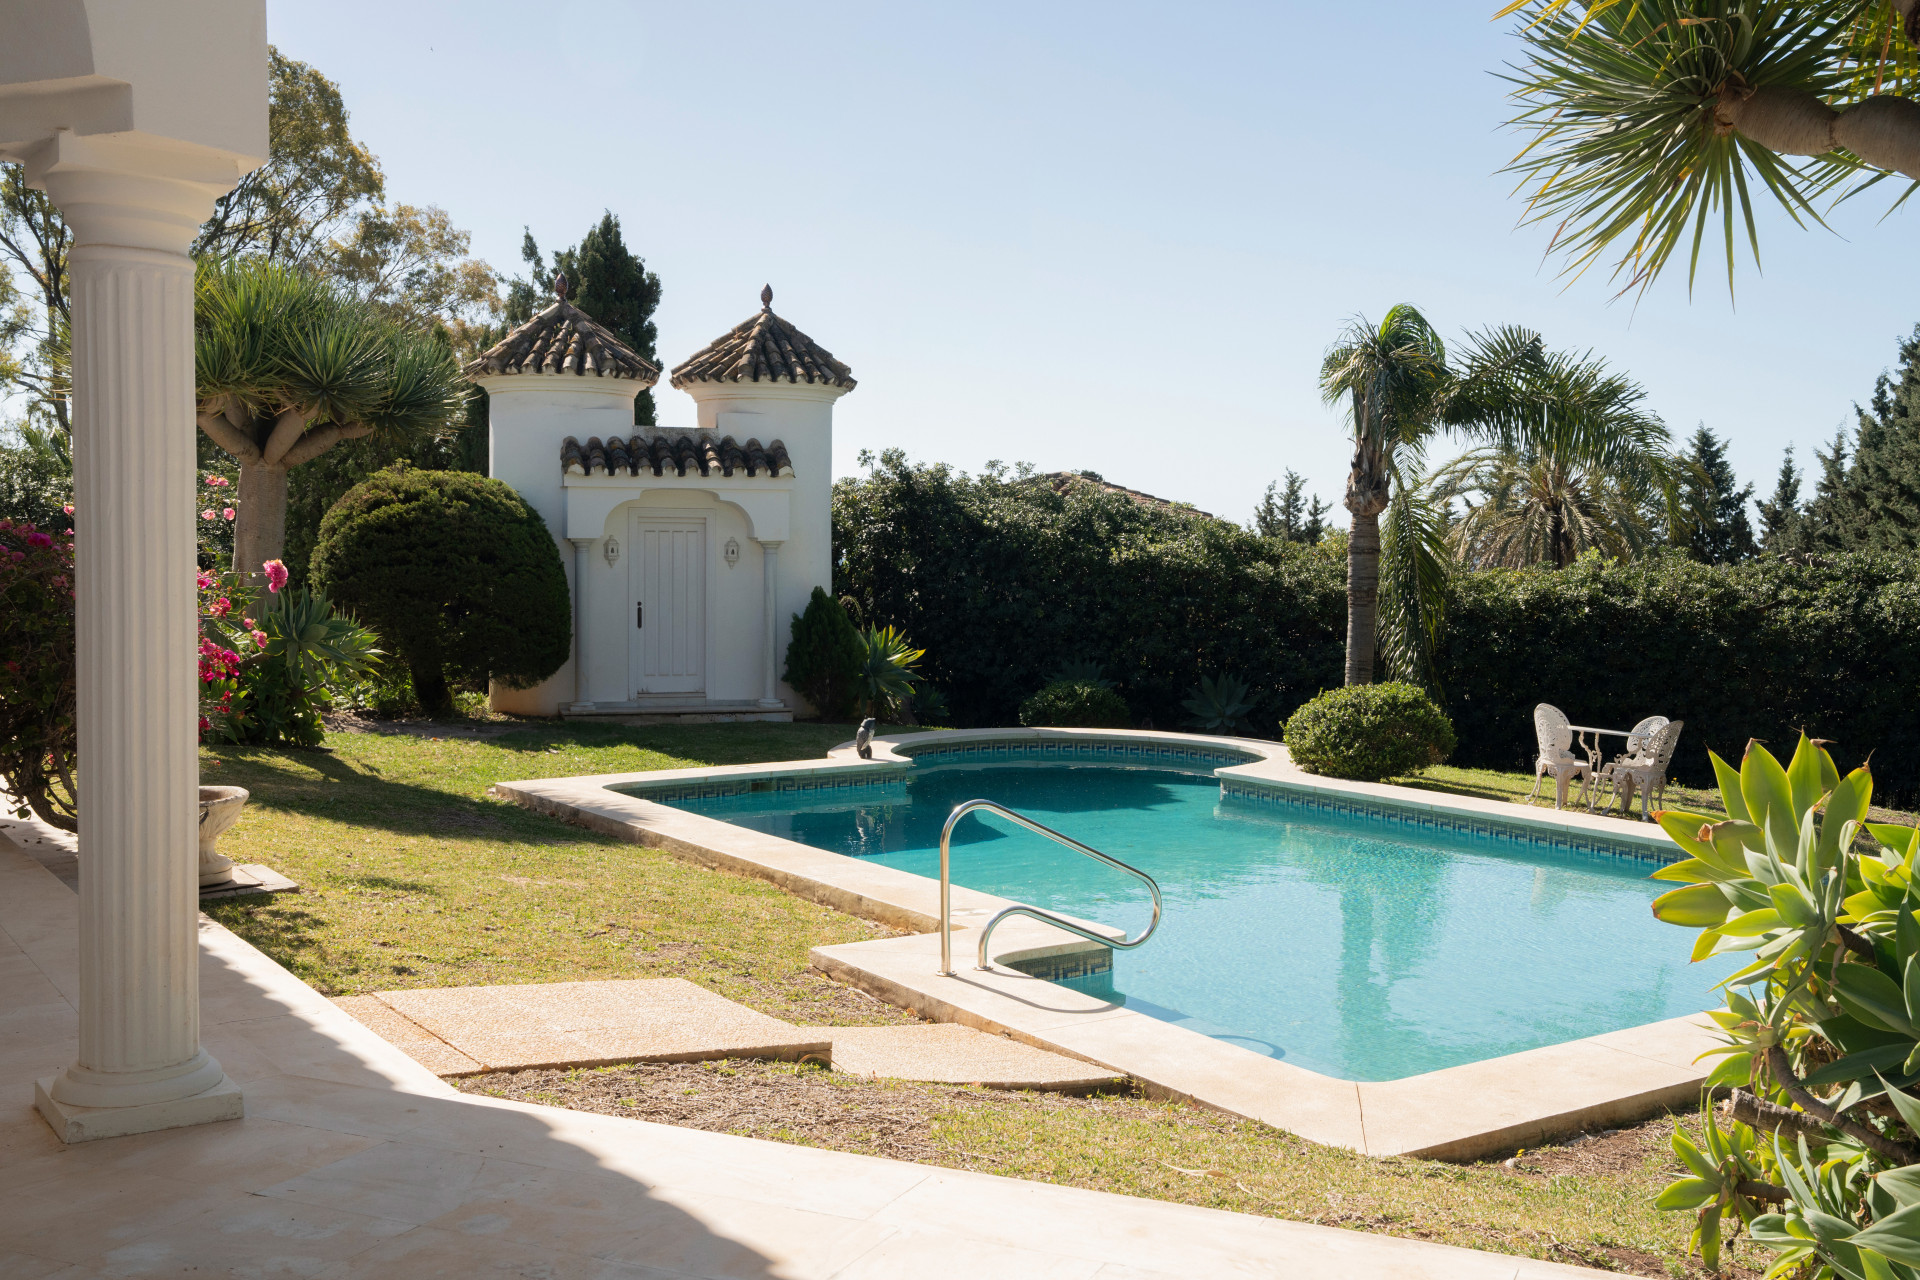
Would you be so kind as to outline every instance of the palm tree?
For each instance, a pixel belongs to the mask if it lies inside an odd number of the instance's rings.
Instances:
[[[1520,111],[1510,122],[1534,134],[1512,167],[1530,193],[1526,220],[1546,223],[1576,276],[1617,242],[1623,245],[1613,272],[1623,292],[1648,285],[1687,239],[1690,286],[1709,225],[1721,234],[1731,289],[1738,224],[1758,262],[1753,190],[1771,195],[1798,224],[1820,220],[1813,201],[1852,181],[1848,195],[1898,173],[1920,180],[1920,107],[1902,94],[1920,77],[1920,0],[1514,0],[1498,16],[1530,9],[1519,35],[1528,45],[1526,62],[1511,77]]]
[[[1521,407],[1512,390],[1513,376],[1538,354],[1538,335],[1512,327],[1471,336],[1461,372],[1450,370],[1443,341],[1417,308],[1399,303],[1376,326],[1360,317],[1352,321],[1324,357],[1319,384],[1327,404],[1346,401],[1355,449],[1343,501],[1351,516],[1348,541],[1348,622],[1345,681],[1349,685],[1372,682],[1378,632],[1382,557],[1381,516],[1393,502],[1396,482],[1401,493],[1414,492],[1407,480],[1422,464],[1427,443],[1442,428],[1473,436],[1518,429]],[[1429,512],[1414,520],[1416,504],[1408,500],[1394,508],[1401,515],[1389,540],[1400,608],[1388,628],[1390,657],[1438,630],[1444,569]]]
[[[241,479],[234,548],[234,569],[251,574],[284,553],[289,470],[315,458],[342,441],[379,433],[399,437],[449,426],[465,402],[451,349],[431,335],[401,328],[323,280],[296,267],[251,259],[201,262],[196,285],[196,337],[197,421],[202,432],[239,462]]]
[[[1609,373],[1599,358],[1558,353],[1540,357],[1516,381],[1513,392],[1528,409],[1522,427],[1494,444],[1467,453],[1437,473],[1430,482],[1436,498],[1450,505],[1457,496],[1466,502],[1465,514],[1451,527],[1449,540],[1458,559],[1476,567],[1568,566],[1590,548],[1620,559],[1643,553],[1658,539],[1648,511],[1664,505],[1670,524],[1684,523],[1677,480],[1685,464],[1669,452],[1669,434],[1658,418],[1643,409],[1644,390],[1624,376]]]

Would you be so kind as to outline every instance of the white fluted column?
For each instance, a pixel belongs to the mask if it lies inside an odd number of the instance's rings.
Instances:
[[[777,540],[760,540],[763,552],[764,634],[763,656],[764,662],[763,696],[759,703],[762,708],[775,709],[783,707],[778,695],[779,648],[778,643],[778,555],[781,542]]]
[[[37,1084],[37,1107],[65,1140],[74,1141],[239,1117],[241,1094],[200,1044],[197,925],[197,704],[194,511],[195,473],[193,266],[185,252],[217,196],[233,183],[233,165],[60,133],[28,157],[27,178],[45,188],[74,230],[71,273],[80,810],[79,1047],[75,1063]]]
[[[573,591],[574,671],[574,708],[583,710],[591,707],[586,696],[588,672],[588,645],[585,625],[584,597],[591,550],[599,540],[594,538],[570,537],[570,541],[576,550],[576,558]]]

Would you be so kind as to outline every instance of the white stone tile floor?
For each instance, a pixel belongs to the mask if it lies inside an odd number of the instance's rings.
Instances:
[[[869,1277],[1122,1278],[1235,1276],[1314,1280],[1377,1276],[1419,1280],[1545,1280],[1599,1272],[1418,1242],[463,1095],[224,929],[202,922],[203,1041],[246,1093],[246,1119],[64,1147],[31,1109],[32,1082],[72,1060],[78,1027],[72,1003],[77,898],[37,861],[0,841],[0,962],[20,955],[0,971],[0,1194],[0,1274],[11,1280],[121,1276],[528,1277],[622,1280]]]

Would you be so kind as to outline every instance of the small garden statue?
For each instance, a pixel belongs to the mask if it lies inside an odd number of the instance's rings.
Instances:
[[[872,717],[867,717],[861,722],[856,731],[855,744],[856,751],[861,759],[871,759],[873,754],[871,743],[877,721]]]

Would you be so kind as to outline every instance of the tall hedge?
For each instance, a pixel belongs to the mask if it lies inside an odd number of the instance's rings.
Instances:
[[[1203,673],[1246,672],[1259,698],[1254,730],[1272,735],[1292,708],[1340,679],[1345,564],[1311,548],[1269,539],[1194,512],[1152,507],[1092,484],[1073,484],[1063,496],[1040,478],[961,475],[944,466],[910,466],[897,451],[888,451],[867,476],[839,480],[833,493],[837,592],[858,600],[869,623],[898,625],[928,652],[921,671],[948,697],[955,724],[1013,725],[1021,704],[1068,658],[1094,658],[1120,686],[1135,713],[1164,728],[1180,724],[1181,704]]]
[[[554,540],[538,513],[506,483],[467,472],[415,470],[402,465],[379,471],[348,491],[323,518],[312,561],[312,577],[337,605],[374,630],[408,666],[416,695],[430,715],[451,710],[449,679],[527,688],[554,674],[571,654],[571,608],[566,576]]]
[[[961,725],[1010,725],[1063,659],[1098,659],[1136,712],[1164,728],[1181,724],[1180,702],[1204,671],[1245,673],[1262,699],[1248,733],[1279,737],[1279,721],[1316,693],[1341,683],[1344,636],[1344,563],[1314,549],[1263,538],[1196,513],[1150,507],[1093,485],[1072,485],[1064,496],[1038,478],[963,475],[941,466],[911,466],[891,451],[866,475],[835,484],[836,590],[859,600],[870,623],[897,623],[928,649],[925,667]],[[1836,760],[1849,769],[1872,750],[1877,794],[1893,803],[1920,804],[1920,557],[1859,553],[1710,567],[1673,556],[1635,564],[1582,563],[1565,570],[1495,570],[1455,576],[1448,633],[1435,666],[1459,740],[1453,763],[1530,770],[1534,749],[1531,708],[1546,700],[1578,722],[1622,729],[1653,713],[1686,720],[1673,774],[1688,783],[1712,783],[1707,748],[1736,760],[1750,736],[1789,745],[1798,729],[1831,741]]]
[[[1799,730],[1831,741],[1834,759],[1849,770],[1871,752],[1878,796],[1908,804],[1920,798],[1920,558],[1862,553],[1818,557],[1812,565],[1768,558],[1732,566],[1708,566],[1672,556],[1634,565],[1578,564],[1566,570],[1489,571],[1456,577],[1446,641],[1436,666],[1459,738],[1454,763],[1503,768],[1529,767],[1536,750],[1529,710],[1542,700],[1557,705],[1576,723],[1623,729],[1652,713],[1686,721],[1673,772],[1688,783],[1712,784],[1708,748],[1736,763],[1750,736],[1789,752]]]

